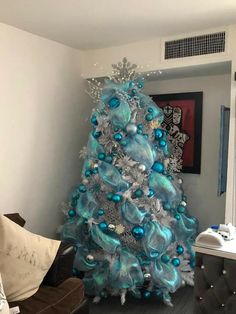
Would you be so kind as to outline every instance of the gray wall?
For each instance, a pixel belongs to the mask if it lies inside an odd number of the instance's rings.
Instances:
[[[230,106],[230,75],[224,74],[225,75],[195,77],[169,80],[147,82],[145,88],[146,94],[159,94],[185,92],[190,92],[203,91],[203,116],[202,139],[201,174],[181,174],[184,181],[183,187],[188,198],[188,206],[190,213],[198,218],[200,223],[200,230],[205,229],[210,225],[216,223],[224,223],[225,195],[218,197],[217,192],[218,160],[220,121],[220,105]]]

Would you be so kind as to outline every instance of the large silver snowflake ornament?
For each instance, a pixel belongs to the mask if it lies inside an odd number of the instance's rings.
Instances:
[[[123,83],[131,80],[135,80],[138,76],[138,73],[136,72],[137,66],[136,64],[132,64],[132,63],[128,61],[126,57],[124,57],[122,61],[117,63],[118,64],[112,64],[112,69],[113,67],[112,74],[110,77],[111,80],[117,83]]]

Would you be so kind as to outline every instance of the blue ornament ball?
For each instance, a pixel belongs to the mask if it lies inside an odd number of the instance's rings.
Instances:
[[[85,193],[87,190],[86,186],[84,184],[80,184],[79,186],[79,190],[81,193]]]
[[[85,172],[85,177],[90,177],[92,173],[90,169],[87,169]]]
[[[180,259],[178,258],[173,258],[171,261],[172,264],[176,267],[180,266]]]
[[[155,193],[155,191],[154,190],[150,188],[148,193],[148,197],[152,197]]]
[[[164,263],[168,263],[170,260],[170,256],[167,254],[163,254],[161,257],[161,261]]]
[[[139,89],[142,89],[144,86],[144,82],[140,80],[138,81],[138,85],[137,85]]]
[[[97,167],[93,169],[92,172],[93,174],[97,174],[98,172],[98,168]]]
[[[105,161],[108,163],[112,163],[113,157],[111,155],[107,155],[105,158]]]
[[[171,209],[171,205],[169,203],[165,202],[164,204],[163,202],[163,209],[167,211],[169,211]]]
[[[137,199],[138,198],[142,197],[144,193],[142,189],[138,188],[140,189],[135,190],[134,195]]]
[[[99,138],[101,135],[102,134],[101,131],[93,131],[93,133],[92,133],[95,138]]]
[[[130,92],[131,97],[132,96],[134,96],[138,93],[137,92],[136,88],[133,88]]]
[[[112,192],[108,192],[106,196],[107,200],[111,201],[113,197],[113,193]]]
[[[98,224],[100,225],[98,225],[101,230],[104,231],[108,229],[108,226],[106,222],[104,221],[103,221]]]
[[[138,134],[142,134],[143,133],[142,129],[138,129],[137,132]]]
[[[164,147],[165,147],[167,143],[166,144],[166,140],[162,139],[160,139],[159,142],[159,146],[163,148]]]
[[[163,131],[160,129],[155,129],[154,133],[155,135],[155,139],[159,139],[163,137]]]
[[[114,97],[110,99],[108,103],[109,107],[112,109],[116,108],[120,106],[120,102],[119,98],[115,97]]]
[[[142,130],[143,128],[143,124],[139,124],[138,123],[137,128]]]
[[[98,122],[97,119],[95,115],[93,115],[90,120],[92,124],[96,126],[97,124],[98,126]]]
[[[68,212],[68,216],[72,218],[76,216],[76,211],[74,209],[70,209]]]
[[[156,161],[155,161],[152,167],[153,170],[159,173],[162,173],[164,170],[164,166],[162,162]]]
[[[113,138],[117,141],[121,141],[123,137],[121,133],[117,133],[115,134],[114,134]]]
[[[113,194],[112,199],[112,200],[114,203],[118,203],[122,201],[122,195],[118,194]]]
[[[126,146],[127,145],[127,141],[126,140],[123,140],[119,143],[123,146]]]
[[[101,216],[103,216],[105,212],[104,211],[101,207],[98,211],[98,215]]]
[[[179,245],[178,245],[176,249],[176,252],[180,255],[184,253],[184,250],[183,246]]]
[[[153,108],[149,107],[148,110],[149,113],[153,113]]]
[[[150,257],[152,258],[156,258],[160,255],[158,251],[152,251],[154,252],[150,252]]]
[[[153,119],[153,115],[150,113],[146,115],[145,118],[147,121],[152,121]]]
[[[184,206],[180,205],[180,207],[179,205],[177,209],[178,213],[185,213],[186,209]]]
[[[105,160],[106,155],[104,154],[106,153],[99,153],[98,155],[98,159],[101,160]]]
[[[179,214],[175,214],[174,218],[177,220],[181,220],[179,219],[181,218]]]
[[[147,290],[143,291],[143,296],[146,300],[147,299],[151,297],[151,292]]]
[[[135,226],[134,228],[133,226],[132,232],[131,230],[132,234],[136,240],[142,239],[144,235],[145,231],[144,233],[144,228],[141,226]]]
[[[130,81],[129,84],[129,88],[131,88],[135,87],[135,82],[134,81]]]

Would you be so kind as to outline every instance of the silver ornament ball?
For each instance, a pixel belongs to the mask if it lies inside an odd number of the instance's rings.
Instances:
[[[87,261],[91,261],[90,262],[94,261],[94,256],[93,256],[90,254],[86,256]]]
[[[116,227],[115,226],[114,224],[109,224],[108,227],[111,231],[114,231]]]
[[[182,184],[183,182],[182,178],[179,178],[178,181],[179,184]]]
[[[131,134],[135,134],[137,131],[137,126],[135,124],[131,123],[127,125],[126,128],[127,133]]]
[[[181,201],[180,205],[181,205],[185,207],[187,206],[187,203],[185,201]]]
[[[149,273],[145,273],[144,276],[145,281],[146,280],[150,280],[151,278],[151,274]]]
[[[146,170],[146,166],[142,164],[141,163],[138,167],[139,170],[143,172]]]

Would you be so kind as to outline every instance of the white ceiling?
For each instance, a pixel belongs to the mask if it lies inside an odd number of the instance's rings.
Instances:
[[[121,0],[0,0],[0,22],[5,23],[30,32],[62,43],[80,49],[93,49],[124,44],[139,41],[151,39],[158,36],[166,36],[209,28],[232,24],[236,24],[236,0]]]

